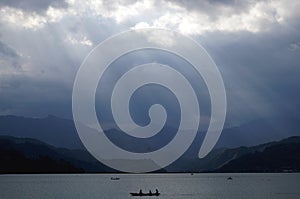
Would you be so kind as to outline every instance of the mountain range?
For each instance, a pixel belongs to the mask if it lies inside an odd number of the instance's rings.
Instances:
[[[69,173],[104,172],[115,172],[115,170],[109,168],[99,162],[86,151],[77,149],[78,150],[74,150],[63,148],[58,148],[45,143],[35,139],[27,138],[19,138],[8,136],[0,136],[0,158],[1,164],[0,169],[0,173]]]
[[[31,138],[36,139],[57,147],[61,147],[71,149],[83,149],[85,148],[81,142],[76,130],[73,120],[65,119],[50,115],[44,118],[33,118],[18,116],[6,115],[8,116],[0,116],[0,135],[4,135],[25,138]],[[300,123],[300,122],[297,123],[286,118],[277,118],[271,121],[262,119],[253,121],[237,126],[224,128],[220,138],[215,148],[232,148],[242,146],[252,146],[282,139],[287,137],[300,135],[300,125],[294,125]],[[200,145],[204,137],[205,133],[199,131],[195,143]],[[170,129],[171,131],[175,129]]]
[[[64,119],[53,116],[49,116],[45,118],[29,118],[17,116],[0,116],[0,158],[1,160],[0,173],[70,173],[117,172],[99,162],[87,152],[76,133],[76,129],[72,120]],[[274,125],[262,120],[257,120],[240,126],[224,129],[217,145],[205,158],[201,159],[197,158],[197,153],[201,144],[204,134],[199,132],[191,148],[180,158],[160,172],[268,172],[299,171],[300,145],[300,137],[294,135],[299,135],[299,130],[298,126],[292,126],[286,127],[280,123]],[[272,141],[284,138],[284,135],[292,137],[278,141]]]
[[[194,158],[182,157],[165,169],[169,172],[283,172],[287,171],[298,172],[300,171],[300,136],[294,136],[279,141],[275,141],[250,147],[224,148],[212,150],[207,156],[202,159]]]
[[[37,139],[44,142],[57,147],[62,147],[72,149],[84,149],[84,146],[82,144],[78,135],[73,121],[68,119],[64,119],[54,116],[50,115],[44,118],[33,118],[18,116],[6,115],[8,116],[0,116],[0,135],[4,135],[17,137],[24,138],[30,138]]]
[[[251,147],[240,147],[232,149],[215,149],[209,155],[202,159],[194,158],[187,159],[182,157],[169,166],[158,172],[300,172],[300,136],[295,136],[276,142],[272,142]],[[9,136],[0,136],[0,174],[11,173],[97,173],[118,172],[99,162],[94,158],[85,150],[74,150],[63,148],[57,148],[35,139],[21,138],[17,138]]]

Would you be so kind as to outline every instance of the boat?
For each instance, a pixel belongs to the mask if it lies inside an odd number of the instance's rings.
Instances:
[[[118,177],[112,177],[109,179],[114,180],[120,180],[120,178]]]
[[[161,194],[159,193],[135,193],[131,192],[131,194],[130,192],[131,196],[158,196]]]
[[[148,193],[143,193],[141,189],[140,192],[137,193],[133,192],[130,193],[131,196],[159,196],[160,194],[157,189],[156,192],[152,193],[150,190]]]
[[[232,180],[232,177],[231,176],[226,179],[228,180]]]

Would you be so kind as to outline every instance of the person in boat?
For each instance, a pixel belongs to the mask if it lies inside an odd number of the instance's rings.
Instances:
[[[142,190],[140,188],[139,195],[143,195]]]
[[[158,189],[155,190],[155,191],[156,196],[157,195],[159,194]]]
[[[152,196],[152,193],[150,189],[149,191],[149,195]]]

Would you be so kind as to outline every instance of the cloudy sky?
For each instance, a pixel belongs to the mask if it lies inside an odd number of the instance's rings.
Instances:
[[[97,1],[65,0],[30,0],[26,1],[16,0],[0,0],[0,115],[10,114],[37,117],[43,117],[51,114],[67,118],[72,118],[72,111],[71,107],[73,82],[80,65],[89,52],[98,44],[112,35],[127,30],[148,27],[166,28],[177,31],[194,39],[204,47],[214,60],[222,75],[226,89],[228,101],[227,125],[234,125],[259,118],[290,118],[299,122],[300,99],[300,85],[299,81],[300,73],[300,2],[296,0],[256,0],[247,0],[243,1],[231,0],[187,0],[163,1],[149,0],[138,1],[132,0],[121,0],[115,1],[101,0]]]

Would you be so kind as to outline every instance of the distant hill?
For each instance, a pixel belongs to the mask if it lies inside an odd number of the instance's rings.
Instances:
[[[230,149],[225,148],[213,150],[209,155],[202,159],[182,157],[174,163],[159,172],[283,172],[287,171],[300,172],[300,136],[295,136],[276,142],[272,142],[252,147],[241,147]],[[111,169],[99,162],[94,158],[85,150],[72,150],[64,148],[57,148],[35,139],[21,138],[17,138],[9,136],[0,136],[0,173],[76,173],[113,172],[117,172]]]
[[[220,148],[224,147],[229,148],[234,148],[242,146],[253,146],[273,141],[278,141],[285,138],[293,136],[300,136],[300,119],[288,118],[287,116],[281,117],[275,117],[267,119],[263,119],[263,118],[251,121],[238,126],[223,129],[222,133],[218,142],[215,148]]]
[[[232,160],[227,163],[220,168],[215,171],[222,172],[300,172],[300,137],[292,137],[277,143],[275,143],[265,147],[264,150],[255,150],[254,152],[248,153]]]
[[[244,147],[215,149],[211,152],[203,159],[182,157],[177,161],[166,168],[167,172],[269,172],[300,171],[300,136],[294,136],[292,137],[275,142],[271,142],[251,147]]]
[[[34,138],[54,146],[57,147],[61,147],[71,149],[85,149],[77,133],[73,120],[65,119],[50,115],[50,116],[43,118],[32,118],[17,116],[0,116],[0,135],[4,135],[25,138]],[[234,148],[242,146],[252,146],[272,141],[284,139],[285,137],[300,135],[300,122],[288,120],[290,118],[274,118],[272,122],[261,119],[249,122],[239,126],[224,129],[218,142],[215,148]],[[194,143],[197,146],[193,147],[192,155],[195,155],[199,149],[205,133],[199,132]],[[131,143],[123,143],[127,146],[131,146]],[[175,129],[170,129],[168,130],[172,131]],[[191,157],[190,153],[187,154]],[[151,147],[149,146],[143,148]]]
[[[209,153],[206,157],[201,160],[197,158],[197,154],[201,145],[205,133],[199,132],[193,144],[185,154],[172,164],[167,167],[165,171],[172,172],[185,172],[222,171],[237,170],[242,161],[244,155],[248,155],[246,159],[250,158],[254,163],[257,156],[253,157],[253,153],[263,152],[265,148],[276,143],[271,141],[283,139],[287,136],[299,135],[300,131],[300,125],[296,125],[295,121],[291,122],[291,125],[287,122],[280,119],[275,119],[276,122],[270,123],[264,120],[258,120],[247,123],[240,126],[224,129],[215,149]],[[32,146],[33,142],[43,142],[51,152],[56,152],[51,154],[45,153],[40,154],[34,158],[46,156],[53,158],[57,160],[61,159],[66,160],[70,163],[77,169],[82,169],[86,172],[103,172],[110,171],[108,168],[101,164],[87,152],[80,140],[73,121],[52,116],[41,118],[29,118],[17,116],[0,116],[0,136],[11,136],[21,138],[29,138],[36,139],[36,141],[31,140],[26,147],[16,149],[27,158],[31,158],[31,156],[42,150],[30,150]],[[258,154],[264,156],[269,153],[264,152]],[[267,169],[262,166],[256,170]],[[58,162],[55,164],[65,164],[65,162]],[[124,143],[124,145],[133,145],[130,143]],[[290,148],[283,148],[286,150],[294,150]],[[145,148],[152,148],[148,146],[141,146]],[[236,160],[235,163],[230,161]],[[10,152],[6,151],[4,154]],[[278,154],[282,154],[280,151]],[[224,166],[230,163],[230,165]]]
[[[0,136],[0,173],[75,173],[98,172],[114,172],[115,170],[111,169],[100,163],[91,156],[88,152],[81,150],[73,150],[53,147],[43,142],[39,141],[35,139],[21,138],[17,138],[9,136]]]
[[[84,147],[80,140],[78,135],[73,121],[71,120],[59,118],[51,115],[44,118],[30,118],[18,116],[0,116],[0,135],[4,135],[17,137],[24,138],[34,138],[52,145],[58,147],[62,147],[72,149],[84,149]]]

